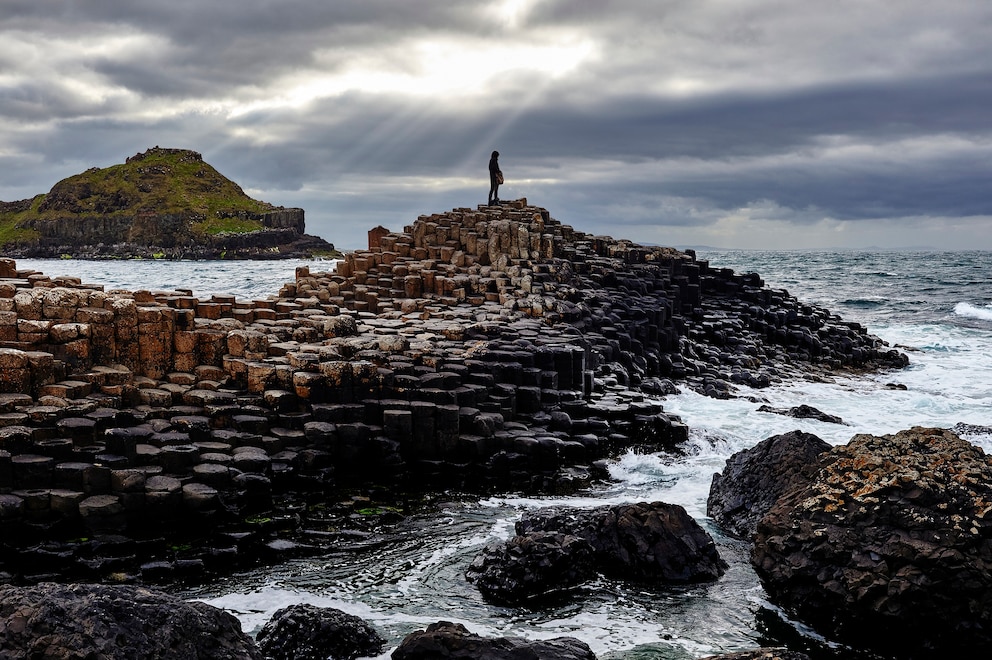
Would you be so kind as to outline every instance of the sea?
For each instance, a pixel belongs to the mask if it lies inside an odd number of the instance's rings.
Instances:
[[[705,504],[712,475],[722,469],[728,456],[773,435],[799,429],[840,445],[859,433],[888,434],[916,426],[951,428],[989,453],[992,446],[992,252],[844,250],[765,251],[697,250],[697,256],[714,266],[759,273],[767,284],[867,327],[870,332],[910,356],[908,368],[818,382],[788,382],[760,390],[744,390],[740,399],[714,400],[687,390],[660,400],[666,412],[680,416],[691,428],[688,454],[678,458],[662,454],[625,454],[612,462],[610,483],[569,497],[536,497],[512,494],[480,499],[448,494],[436,498],[431,508],[379,533],[362,547],[245,571],[192,587],[173,587],[178,594],[231,611],[253,635],[280,608],[299,602],[338,608],[369,620],[388,641],[384,659],[407,634],[440,620],[458,622],[480,635],[541,639],[568,635],[586,641],[601,659],[682,660],[776,644],[809,652],[817,658],[849,658],[857,655],[803,627],[770,604],[748,561],[748,544],[727,537],[706,517]],[[467,566],[486,544],[509,537],[522,512],[557,505],[584,507],[636,501],[666,501],[684,506],[714,537],[730,570],[711,584],[675,588],[599,579],[566,604],[534,609],[488,605],[464,577]],[[20,260],[17,265],[53,275],[71,275],[110,289],[191,289],[194,295],[232,294],[244,299],[266,298],[292,279],[297,265],[327,271],[333,264],[309,261],[205,262]],[[777,409],[807,404],[845,420],[842,425],[757,412],[762,401]]]

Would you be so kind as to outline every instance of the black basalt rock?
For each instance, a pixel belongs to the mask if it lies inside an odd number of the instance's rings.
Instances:
[[[800,419],[812,419],[828,423],[839,424],[844,424],[841,417],[832,415],[825,413],[814,407],[804,404],[787,409],[781,409],[763,405],[758,408],[758,412],[764,412],[782,415]]]
[[[806,653],[779,648],[763,648],[750,651],[717,655],[715,656],[708,656],[701,660],[810,660],[810,658]]]
[[[350,660],[380,654],[385,641],[372,626],[360,618],[333,608],[323,608],[307,604],[296,604],[278,610],[257,634],[257,643],[268,659],[275,660]]]
[[[486,638],[472,633],[462,625],[444,621],[428,625],[426,630],[414,632],[407,636],[390,657],[394,660],[435,660],[439,658],[447,658],[453,660],[596,660],[596,656],[585,643],[573,638],[565,637],[536,641],[515,637]]]
[[[759,521],[785,492],[808,482],[821,454],[829,450],[831,445],[814,435],[797,430],[765,439],[753,447],[736,453],[729,458],[722,473],[714,473],[707,502],[707,512],[727,533],[746,539],[752,536]]]
[[[561,596],[600,573],[612,578],[659,584],[683,584],[716,580],[728,566],[720,557],[712,538],[678,505],[656,502],[609,506],[586,510],[565,507],[529,512],[516,524],[517,535],[505,542],[490,545],[478,556],[467,574],[489,601],[506,604],[519,604],[552,596]]]
[[[984,451],[943,429],[916,428],[885,436],[857,435],[847,445],[836,447],[822,457],[814,479],[784,495],[757,525],[751,560],[771,600],[824,635],[855,647],[877,650],[898,658],[987,657],[992,651],[992,462]]]
[[[0,586],[0,658],[101,658],[109,660],[130,660],[136,658],[199,658],[203,660],[260,660],[264,657],[250,637],[243,632],[237,619],[228,613],[201,602],[187,602],[166,594],[139,587],[75,584],[68,585],[45,583],[27,587]]]
[[[592,546],[585,540],[575,536],[548,532],[538,532],[533,534],[516,536],[505,542],[489,544],[477,557],[468,570],[467,576],[477,587],[487,601],[505,605],[537,604],[563,598],[571,590],[595,576]]]
[[[609,577],[676,584],[703,582],[717,579],[726,570],[726,563],[720,558],[713,539],[681,506],[660,502],[615,505],[591,509],[555,508],[526,513],[516,525],[518,535],[552,532],[575,535],[588,541],[593,548],[596,569]]]

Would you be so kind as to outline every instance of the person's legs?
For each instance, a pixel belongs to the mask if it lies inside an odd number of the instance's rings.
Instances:
[[[494,202],[498,202],[498,190],[499,184],[495,175],[491,174],[491,184],[488,201],[488,205],[493,205]]]

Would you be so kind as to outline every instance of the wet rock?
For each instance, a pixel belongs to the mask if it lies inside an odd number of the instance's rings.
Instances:
[[[201,602],[189,602],[141,587],[75,584],[61,585],[46,583],[28,587],[0,586],[0,657],[39,658],[100,658],[126,660],[134,658],[196,658],[216,660],[260,660],[263,656],[249,636],[243,633],[237,619],[230,614]]]
[[[256,638],[260,649],[270,660],[350,660],[377,655],[382,652],[385,641],[372,626],[360,618],[332,608],[322,608],[307,604],[297,604],[278,610],[259,632]]]
[[[538,641],[533,641],[515,637],[486,638],[469,632],[463,625],[442,621],[428,626],[426,630],[414,632],[407,636],[390,657],[394,660],[435,660],[439,658],[449,658],[453,660],[520,660],[526,658],[545,660],[595,660],[596,656],[585,643],[573,638],[563,637]]]
[[[592,546],[585,540],[575,536],[553,533],[538,532],[533,534],[516,536],[505,542],[489,544],[477,557],[467,571],[467,578],[474,583],[487,601],[507,605],[546,602],[560,599],[576,587],[591,579],[595,574]]]
[[[840,424],[844,424],[842,418],[825,413],[814,407],[804,404],[787,409],[775,408],[767,405],[763,405],[758,408],[758,412],[764,412],[777,414],[802,419],[813,419],[827,423]]]
[[[555,532],[577,536],[588,541],[594,551],[595,569],[608,576],[626,579],[672,583],[690,583],[714,580],[724,573],[727,564],[720,558],[712,538],[685,511],[681,506],[659,502],[598,507],[593,509],[555,508],[527,512],[516,525],[518,536],[542,532]]]
[[[765,439],[753,447],[736,453],[729,458],[722,473],[714,473],[707,502],[707,513],[727,532],[740,538],[749,539],[753,534],[758,522],[784,493],[808,482],[817,468],[820,455],[830,449],[830,445],[814,435],[797,430]]]
[[[781,498],[757,526],[751,560],[771,600],[824,634],[857,647],[877,649],[897,657],[914,658],[978,657],[992,653],[992,492],[992,464],[983,451],[945,430],[918,427],[883,437],[861,435],[823,455],[815,479]]]
[[[109,532],[122,531],[126,526],[126,519],[124,513],[124,507],[119,496],[115,495],[95,495],[82,500],[78,506],[79,513],[88,529],[98,532]]]
[[[810,658],[806,653],[779,648],[763,648],[750,651],[709,656],[700,660],[810,660]]]
[[[656,502],[600,507],[594,509],[554,508],[526,513],[516,525],[517,535],[505,542],[492,544],[483,550],[470,567],[467,577],[476,583],[484,597],[493,602],[511,604],[559,598],[599,573],[615,578],[661,583],[680,584],[714,580],[724,573],[727,564],[720,558],[712,539],[680,506]]]

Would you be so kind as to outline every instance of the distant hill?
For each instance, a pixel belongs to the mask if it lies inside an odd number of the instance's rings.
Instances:
[[[127,159],[123,164],[91,169],[58,182],[48,193],[16,202],[0,202],[0,254],[7,256],[116,258],[121,257],[202,258],[272,258],[334,253],[334,246],[320,238],[306,235],[303,209],[278,207],[249,197],[237,184],[223,176],[195,151],[155,147]]]

